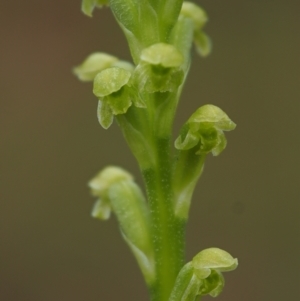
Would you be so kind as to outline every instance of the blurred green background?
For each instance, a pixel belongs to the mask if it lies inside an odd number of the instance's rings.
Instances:
[[[80,13],[80,0],[50,1],[33,0],[21,1],[1,1],[0,3],[0,142],[0,301],[52,301],[147,300],[147,292],[134,259],[121,237],[114,217],[106,223],[94,220],[89,216],[94,199],[90,196],[86,183],[101,168],[108,164],[118,164],[134,173],[138,182],[142,184],[135,161],[128,149],[116,124],[106,132],[99,126],[96,116],[97,101],[91,92],[92,85],[79,83],[70,70],[92,52],[101,50],[125,59],[131,59],[124,37],[108,9],[98,10],[92,20]],[[176,119],[175,133],[196,108],[208,102],[220,106],[238,125],[235,131],[228,134],[228,147],[220,157],[210,157],[194,196],[190,219],[187,230],[187,260],[202,249],[214,246],[222,248],[239,258],[240,266],[235,272],[227,274],[225,290],[218,300],[229,301],[264,301],[299,300],[300,256],[299,150],[300,108],[300,3],[296,0],[256,0],[248,1],[228,0],[196,1],[206,9],[210,17],[206,32],[212,37],[214,46],[212,55],[203,60],[194,54],[193,65],[185,88]]]

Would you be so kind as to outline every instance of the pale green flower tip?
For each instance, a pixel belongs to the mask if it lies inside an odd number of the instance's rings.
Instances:
[[[178,67],[183,63],[184,59],[183,55],[172,45],[164,43],[157,43],[143,50],[140,57],[142,61],[154,65],[160,65],[166,68]]]
[[[81,9],[83,13],[90,17],[92,17],[93,10],[97,7],[101,8],[103,5],[107,5],[109,4],[109,0],[82,0]]]
[[[131,174],[123,169],[119,167],[113,166],[108,166],[99,172],[88,184],[91,189],[93,194],[100,197],[104,194],[111,185],[119,181],[125,180],[129,180],[129,181],[133,180],[133,178]]]
[[[206,12],[199,6],[194,3],[186,1],[187,2],[183,2],[182,8],[180,14],[185,17],[189,18],[193,21],[194,25],[194,28],[199,30],[200,29],[203,27],[208,20],[208,18]]]
[[[132,63],[126,61],[120,60],[115,62],[114,62],[111,67],[116,67],[121,68],[127,70],[131,72],[133,72],[135,67],[134,66]]]
[[[115,57],[105,53],[98,52],[94,53],[93,53],[86,58],[81,65],[78,66],[73,69],[74,74],[82,81],[92,81],[99,72],[105,69],[110,67],[114,63],[118,62],[118,58]]]
[[[94,84],[93,93],[99,98],[109,95],[120,90],[123,86],[127,84],[131,76],[131,72],[127,70],[120,68],[116,67],[112,67],[104,70],[97,74],[97,75],[94,80]]]
[[[234,129],[235,129],[236,125],[228,116],[226,113],[216,106],[208,104],[201,107],[194,113],[192,115],[189,119],[188,122],[189,123],[193,126],[198,127],[196,124],[200,124],[203,123],[207,124],[211,124],[219,130],[226,131],[230,131]],[[194,126],[191,124],[195,124],[195,125]]]
[[[193,266],[197,275],[201,279],[206,279],[211,273],[211,269],[219,272],[231,271],[237,268],[238,264],[238,259],[234,258],[227,252],[218,248],[210,248],[202,251],[195,256],[192,261]]]
[[[111,208],[108,202],[103,201],[102,199],[98,199],[95,203],[92,210],[91,215],[94,219],[95,218],[102,220],[108,220],[111,214]]]

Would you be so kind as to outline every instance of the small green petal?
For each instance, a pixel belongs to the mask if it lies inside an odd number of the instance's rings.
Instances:
[[[187,126],[185,126],[185,129],[183,129],[181,134],[179,136],[175,141],[175,148],[178,149],[183,150],[187,150],[192,148],[198,144],[200,139],[199,134],[190,132]]]
[[[88,16],[92,17],[92,14],[95,7],[102,7],[102,5],[108,5],[109,1],[110,0],[82,0],[82,3],[81,8],[84,14],[88,15]]]
[[[195,30],[200,29],[205,25],[208,20],[208,18],[206,12],[199,6],[191,2],[185,1],[187,2],[183,2],[182,8],[180,14],[185,17],[190,19],[193,21]]]
[[[226,138],[223,132],[222,131],[218,131],[218,142],[216,146],[212,149],[212,154],[213,156],[217,156],[226,148],[227,142]]]
[[[108,103],[107,103],[103,101],[99,100],[98,104],[97,113],[98,120],[100,124],[104,129],[108,129],[111,125],[113,121],[113,113]]]
[[[196,50],[200,56],[205,57],[211,53],[212,47],[211,39],[202,31],[196,31],[194,34],[194,41],[196,48]]]
[[[225,282],[224,278],[222,274],[214,270],[212,270],[210,275],[202,281],[202,284],[199,291],[199,294],[203,296],[208,294],[213,297],[217,297],[222,291],[224,287],[225,283]]]
[[[118,58],[115,57],[105,53],[97,52],[88,56],[81,65],[78,66],[73,69],[74,74],[81,80],[84,81],[90,81],[94,80],[95,76],[101,71],[112,66],[114,64],[119,63]]]
[[[172,45],[163,43],[159,43],[151,46],[143,50],[141,54],[141,60],[150,64],[155,65],[160,65],[166,68],[174,67],[178,67],[182,64],[184,60],[183,55]]]
[[[99,98],[109,95],[119,90],[125,85],[127,84],[131,76],[131,72],[127,70],[120,68],[116,67],[112,67],[106,69],[99,73],[97,75],[94,80],[94,86],[93,91],[95,95]]]
[[[109,219],[111,212],[111,207],[109,204],[109,203],[102,199],[99,199],[95,204],[93,208],[91,213],[92,217],[102,220],[106,220]]]

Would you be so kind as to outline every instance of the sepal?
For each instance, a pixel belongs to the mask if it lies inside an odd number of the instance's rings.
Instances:
[[[112,66],[112,65],[118,61],[118,58],[114,56],[104,53],[99,52],[95,52],[95,53],[90,54],[81,64],[73,69],[74,74],[82,81],[90,81],[94,80],[95,76],[101,71]]]
[[[90,17],[92,17],[93,10],[97,7],[101,8],[103,5],[107,5],[109,4],[109,0],[82,0],[81,9],[83,13]]]
[[[236,125],[221,109],[213,105],[204,105],[197,110],[188,120],[182,128],[179,136],[175,142],[175,147],[180,150],[187,150],[199,145],[199,149],[195,154],[206,154],[210,152],[215,156],[219,155],[223,151],[226,146],[227,142],[223,131],[230,131],[234,129]]]
[[[205,279],[210,275],[213,270],[215,271],[222,272],[231,271],[236,269],[238,265],[237,259],[232,257],[229,253],[221,249],[217,248],[208,248],[200,252],[193,258],[192,262],[195,272],[200,279]]]
[[[172,45],[163,43],[157,43],[143,50],[141,54],[141,60],[152,65],[160,65],[165,68],[178,67],[181,65],[183,61],[183,57],[181,53]]]

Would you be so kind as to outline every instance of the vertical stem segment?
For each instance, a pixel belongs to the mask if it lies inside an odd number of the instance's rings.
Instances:
[[[156,263],[156,281],[154,285],[151,289],[152,292],[151,301],[168,301],[172,289],[176,278],[179,271],[183,265],[184,261],[184,229],[185,223],[175,218],[173,210],[172,172],[170,158],[170,143],[169,139],[158,139],[156,142],[157,159],[155,167],[143,171],[143,175],[145,180],[152,219],[153,228],[152,229]]]

